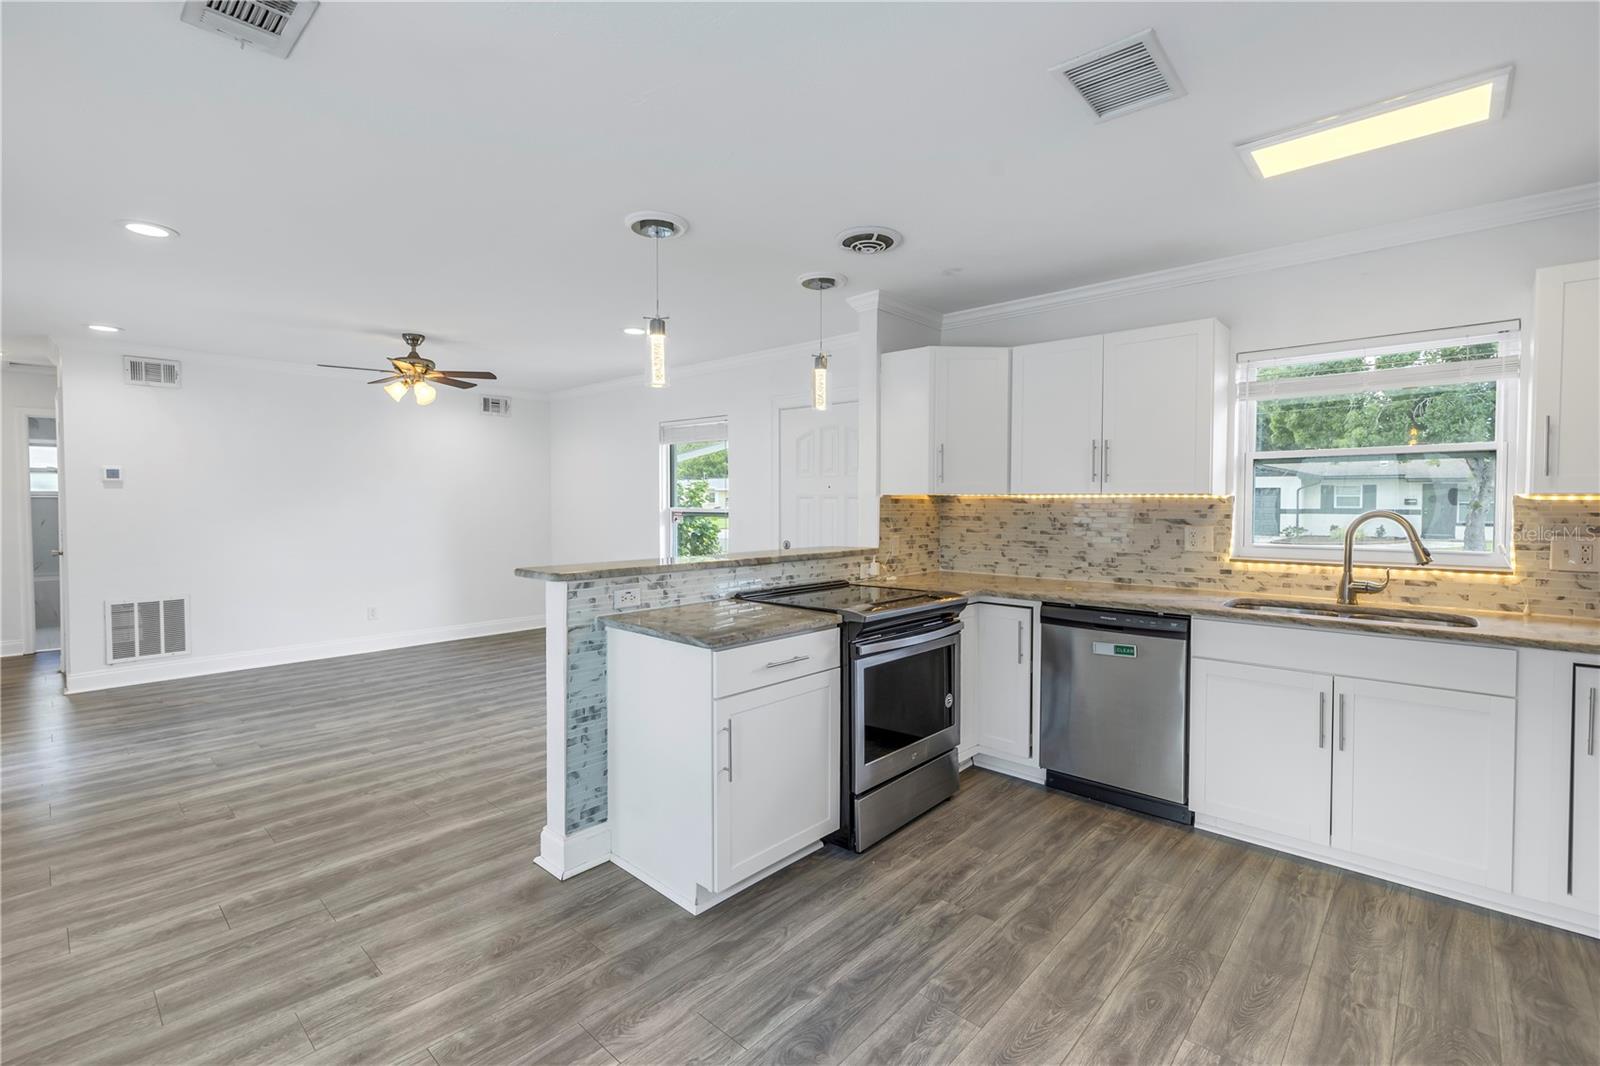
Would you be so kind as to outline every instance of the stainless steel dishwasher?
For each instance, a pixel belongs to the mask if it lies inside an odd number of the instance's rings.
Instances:
[[[1183,617],[1047,604],[1042,608],[1042,644],[1040,752],[1048,786],[1187,824],[1194,822],[1187,804],[1187,682],[1189,619]]]

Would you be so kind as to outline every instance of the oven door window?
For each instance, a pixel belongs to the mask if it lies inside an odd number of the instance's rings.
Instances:
[[[861,761],[868,765],[952,728],[957,720],[955,660],[957,644],[952,640],[912,651],[865,658],[861,662],[858,712],[861,716]]]

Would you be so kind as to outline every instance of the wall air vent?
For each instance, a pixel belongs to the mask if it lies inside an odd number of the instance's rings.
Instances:
[[[219,33],[267,54],[287,58],[318,4],[318,0],[186,0],[182,8],[181,21],[197,27]]]
[[[176,388],[181,386],[181,365],[176,361],[143,359],[126,355],[123,360],[124,368],[124,379],[127,384]]]
[[[187,597],[106,604],[106,647],[108,664],[187,653]]]
[[[1050,72],[1081,97],[1100,122],[1183,96],[1186,92],[1151,29],[1146,30],[1053,67]]]
[[[510,399],[503,396],[484,395],[480,396],[481,404],[481,412],[486,415],[509,416],[510,410]]]

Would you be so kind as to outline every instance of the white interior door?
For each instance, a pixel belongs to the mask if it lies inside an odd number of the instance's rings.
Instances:
[[[780,414],[780,539],[784,549],[849,545],[859,542],[858,495],[858,402],[833,403],[823,412],[810,407],[783,409]]]

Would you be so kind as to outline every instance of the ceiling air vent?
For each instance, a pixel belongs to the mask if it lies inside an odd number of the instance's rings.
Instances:
[[[177,388],[181,386],[181,365],[174,361],[144,359],[128,356],[123,358],[125,382],[131,385],[139,385]]]
[[[1151,29],[1146,30],[1051,68],[1052,75],[1058,76],[1085,101],[1098,120],[1103,121],[1183,96],[1186,92]]]
[[[180,17],[182,22],[222,34],[270,55],[286,58],[297,41],[320,0],[185,0]]]
[[[106,603],[106,639],[108,664],[147,658],[175,655],[187,652],[187,597],[159,600]]]
[[[510,399],[503,396],[484,395],[480,396],[481,404],[481,412],[486,415],[508,416],[510,412]]]
[[[875,255],[887,252],[898,246],[904,238],[895,230],[879,226],[853,227],[838,234],[836,238],[841,246],[855,253],[865,255]]]

